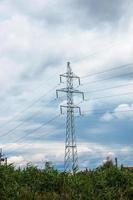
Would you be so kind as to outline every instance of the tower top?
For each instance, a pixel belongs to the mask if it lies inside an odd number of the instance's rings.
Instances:
[[[70,62],[68,60],[67,65],[69,68],[70,66]]]
[[[72,71],[71,67],[70,66],[70,62],[67,62],[67,73],[71,73]]]

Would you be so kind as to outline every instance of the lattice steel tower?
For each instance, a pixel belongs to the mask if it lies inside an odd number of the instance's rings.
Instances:
[[[79,91],[79,90],[74,89],[73,79],[77,79],[78,81],[79,86],[80,84],[80,78],[73,73],[71,68],[70,66],[70,62],[68,62],[67,65],[67,71],[65,74],[61,74],[60,77],[60,81],[62,84],[62,78],[66,78],[66,88],[64,88],[56,90],[56,94],[58,99],[58,93],[61,92],[65,92],[67,95],[67,105],[62,105],[60,106],[61,114],[63,114],[63,108],[65,108],[67,109],[66,128],[66,133],[65,150],[64,167],[65,171],[72,171],[73,173],[77,171],[78,169],[78,162],[77,147],[76,143],[75,126],[74,118],[75,116],[75,109],[79,109],[78,110],[81,115],[81,111],[79,106],[74,105],[74,93],[81,94],[82,94],[83,99],[84,101],[84,93]]]

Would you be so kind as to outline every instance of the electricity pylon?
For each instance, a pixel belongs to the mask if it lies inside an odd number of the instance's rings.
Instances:
[[[2,152],[2,148],[0,148],[0,166],[3,162],[3,164],[7,165],[7,157],[4,157],[4,156]]]
[[[61,105],[60,108],[61,114],[63,114],[63,108],[65,108],[67,109],[66,128],[66,134],[65,149],[64,168],[65,171],[73,172],[73,173],[77,171],[78,169],[78,162],[77,147],[76,143],[75,126],[75,121],[74,119],[75,109],[79,109],[78,110],[81,115],[81,111],[79,106],[74,105],[74,94],[81,94],[84,101],[84,93],[79,91],[75,89],[73,83],[73,79],[77,79],[78,81],[79,86],[80,84],[80,78],[73,73],[71,68],[70,66],[70,62],[68,62],[67,65],[67,71],[65,74],[61,74],[60,77],[60,83],[62,83],[62,78],[66,78],[66,88],[58,89],[56,91],[57,99],[58,97],[58,93],[61,92],[65,92],[67,95],[67,105]]]

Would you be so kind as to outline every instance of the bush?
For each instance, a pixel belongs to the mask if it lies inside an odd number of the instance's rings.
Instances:
[[[115,167],[113,165],[109,167],[101,167],[95,170],[90,171],[79,172],[73,175],[72,174],[60,172],[50,166],[46,166],[42,171],[36,167],[32,165],[28,165],[23,169],[16,169],[12,164],[7,166],[0,166],[0,200],[133,200],[133,172],[126,170],[122,169],[122,170]]]

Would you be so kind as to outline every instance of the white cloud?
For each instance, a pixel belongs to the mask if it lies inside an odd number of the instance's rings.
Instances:
[[[113,111],[105,113],[105,115],[104,113],[100,119],[101,121],[105,121],[108,122],[113,120],[114,119],[121,119],[119,120],[128,119],[133,119],[133,104],[121,104],[117,106]]]
[[[48,141],[41,142],[27,143],[29,142],[17,143],[8,143],[2,146],[3,150],[3,152],[8,158],[8,163],[14,163],[17,167],[19,166],[24,167],[28,163],[32,163],[35,165],[39,165],[37,166],[42,167],[42,163],[44,166],[44,162],[48,161],[52,161],[53,164],[58,166],[58,163],[61,163],[63,166],[64,160],[64,142],[50,141],[46,140]],[[123,145],[117,145],[115,144],[114,146],[110,145],[103,145],[98,143],[80,142],[77,144],[78,148],[79,166],[82,170],[83,167],[91,168],[96,167],[101,164],[102,164],[103,159],[104,161],[107,157],[111,157],[114,160],[115,157],[118,157],[119,164],[123,163],[125,166],[128,160],[129,162],[132,156],[132,147],[128,145],[129,146]],[[125,159],[125,154],[126,156],[127,159]]]
[[[114,111],[114,114],[117,118],[122,119],[128,118],[133,119],[133,104],[123,104],[119,105]]]
[[[1,104],[0,121],[6,121],[17,114],[33,101],[49,90],[49,89],[57,84],[59,79],[58,74],[66,71],[66,62],[70,59],[73,70],[77,75],[82,76],[104,70],[110,69],[111,67],[123,64],[128,63],[132,60],[133,46],[132,38],[133,32],[132,17],[128,18],[128,21],[126,21],[127,16],[133,12],[129,9],[120,21],[117,29],[112,29],[110,24],[106,24],[99,29],[99,26],[87,27],[85,30],[82,26],[77,26],[77,22],[74,23],[73,19],[76,15],[77,11],[71,12],[67,13],[68,5],[63,1],[44,1],[40,0],[28,1],[23,0],[17,1],[8,0],[0,2],[0,57],[0,100]],[[83,112],[88,110],[90,115],[97,109],[103,107],[102,105],[112,106],[115,102],[116,108],[113,114],[109,112],[105,113],[100,120],[107,121],[111,121],[113,118],[126,119],[127,117],[132,119],[132,115],[129,111],[133,106],[128,104],[132,101],[132,96],[117,97],[114,99],[109,99],[95,100],[96,97],[107,95],[115,95],[121,93],[132,92],[132,86],[123,87],[106,91],[101,91],[99,90],[108,87],[112,87],[122,83],[124,84],[129,82],[128,77],[121,79],[114,79],[96,83],[81,85],[81,91],[87,91],[90,93],[85,94],[85,98],[91,99],[90,100],[81,104]],[[38,112],[40,112],[40,116],[45,120],[48,116],[51,117],[56,113],[58,108],[49,102],[55,94],[54,90],[49,92],[43,100],[32,107],[26,113],[21,115],[11,124],[1,129],[1,132],[7,131],[20,122],[21,118],[26,119],[27,115]],[[82,79],[80,83],[85,83],[90,81],[97,81],[104,76],[93,76],[86,79]],[[26,127],[30,129],[37,126],[37,123],[30,121]],[[46,130],[53,132],[54,129],[57,132],[56,126],[47,126]],[[64,154],[59,151],[57,157],[63,157]],[[74,102],[77,104],[81,101],[77,97]],[[38,152],[37,157],[41,159],[41,152]],[[19,136],[24,134],[23,130],[19,131]],[[17,138],[17,134],[13,134],[13,139]],[[90,92],[97,89],[98,93]],[[19,147],[16,146],[11,148],[17,149]],[[26,158],[30,157],[31,153],[30,152]],[[55,156],[53,152],[50,157]],[[124,73],[128,71],[120,71]],[[122,105],[124,101],[126,105]],[[63,130],[61,126],[59,130]],[[83,152],[86,148],[85,146]]]
[[[13,164],[17,165],[22,166],[26,164],[26,162],[23,157],[24,156],[10,156],[12,157],[8,158],[8,164]]]
[[[112,120],[113,118],[112,114],[108,113],[105,113],[101,118],[102,121],[107,121],[108,122]]]

